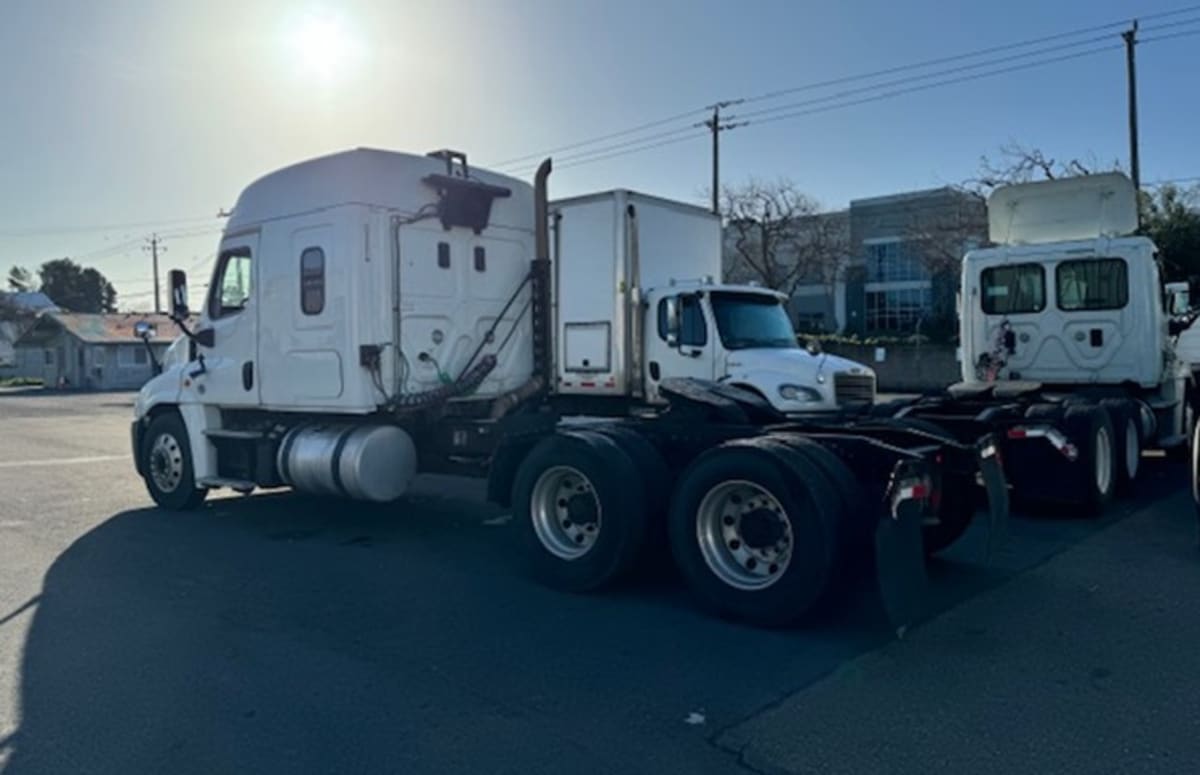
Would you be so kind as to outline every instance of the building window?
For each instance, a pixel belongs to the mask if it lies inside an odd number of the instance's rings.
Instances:
[[[54,350],[50,349],[44,349],[44,364],[48,366],[52,366],[56,363]]]
[[[865,245],[866,257],[867,282],[892,282],[925,281],[930,280],[930,273],[919,255],[908,245],[901,241],[889,241]]]
[[[148,354],[144,346],[140,345],[119,346],[117,361],[119,367],[133,367],[148,365]]]
[[[1040,264],[1016,264],[985,269],[981,274],[981,303],[984,314],[1001,315],[1041,312],[1045,306],[1045,272]]]
[[[103,366],[105,361],[105,348],[102,346],[98,346],[93,349],[92,356],[93,365],[98,366]]]
[[[213,320],[240,312],[251,297],[252,289],[252,276],[251,253],[249,247],[241,247],[222,252],[215,275],[216,280],[210,289],[209,304],[209,315]]]
[[[325,296],[325,257],[322,247],[309,247],[302,252],[300,260],[300,280],[301,288],[300,292],[302,312],[306,315],[317,315],[323,311]]]
[[[707,329],[702,306],[698,297],[691,294],[685,294],[678,297],[680,308],[680,326],[679,345],[684,346],[703,347],[707,342]],[[667,321],[666,298],[659,302],[657,311],[659,336],[664,342],[667,338]]]
[[[1064,311],[1111,310],[1123,308],[1128,304],[1128,282],[1126,262],[1118,257],[1067,261],[1060,263],[1056,270],[1057,307]]]
[[[902,333],[915,332],[918,322],[923,318],[928,318],[932,310],[932,292],[929,287],[890,290],[866,291],[866,328],[871,331],[882,331]]]

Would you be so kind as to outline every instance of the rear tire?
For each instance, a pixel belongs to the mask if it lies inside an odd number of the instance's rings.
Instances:
[[[1075,465],[1077,473],[1075,485],[1076,496],[1074,500],[1088,515],[1099,516],[1112,499],[1116,480],[1116,462],[1113,426],[1107,410],[1095,405],[1078,404],[1067,407],[1063,416],[1064,431],[1077,449],[1078,457]]]
[[[776,627],[791,624],[814,609],[829,589],[837,554],[836,535],[830,527],[836,523],[836,498],[821,475],[800,478],[782,450],[754,442],[722,445],[699,456],[680,477],[672,500],[669,529],[672,553],[691,590],[704,604],[723,615],[759,625]]]
[[[145,482],[150,495],[159,507],[173,511],[187,511],[196,509],[204,502],[208,489],[196,487],[188,433],[182,418],[173,411],[158,416],[151,421],[144,434],[140,451]]]
[[[1192,498],[1197,511],[1198,518],[1200,518],[1200,423],[1196,423],[1192,430],[1190,448],[1190,474]]]
[[[570,592],[587,592],[610,584],[630,569],[644,542],[646,523],[646,501],[641,487],[629,485],[638,481],[638,473],[629,456],[610,438],[592,431],[570,431],[555,434],[536,445],[521,463],[515,476],[512,503],[523,552],[533,576],[546,585]]]
[[[1136,405],[1124,399],[1107,399],[1101,402],[1101,406],[1108,411],[1114,427],[1114,445],[1116,480],[1116,492],[1127,493],[1135,483],[1140,467],[1142,445]]]

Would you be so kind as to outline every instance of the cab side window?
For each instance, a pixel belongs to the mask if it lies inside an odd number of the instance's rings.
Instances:
[[[693,294],[682,294],[678,296],[680,312],[680,323],[679,346],[703,347],[707,342],[707,327],[702,306],[699,297]],[[667,321],[666,298],[658,303],[657,312],[658,332],[661,339],[666,342],[667,336]]]
[[[208,310],[210,319],[216,319],[236,314],[244,308],[252,293],[252,272],[251,253],[248,246],[225,251],[221,255],[210,292]]]

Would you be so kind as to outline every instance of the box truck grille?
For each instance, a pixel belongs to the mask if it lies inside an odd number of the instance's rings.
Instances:
[[[850,404],[868,404],[873,403],[876,391],[875,376],[868,374],[857,374],[846,372],[834,374],[834,385],[836,401],[839,405]]]

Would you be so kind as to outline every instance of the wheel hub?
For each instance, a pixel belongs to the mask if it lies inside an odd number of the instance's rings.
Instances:
[[[545,549],[561,559],[574,560],[586,555],[596,543],[602,527],[602,509],[593,484],[584,473],[570,466],[554,466],[544,471],[535,482],[530,499],[530,515],[536,535]]]
[[[717,578],[732,587],[745,590],[765,589],[775,583],[789,566],[793,555],[793,539],[791,523],[783,507],[770,491],[757,483],[744,480],[733,480],[718,484],[707,493],[698,507],[696,521],[697,538],[703,559]]]
[[[573,525],[583,527],[597,524],[599,517],[598,504],[590,494],[577,494],[567,499],[566,512],[566,518]]]
[[[162,433],[155,439],[149,456],[150,474],[155,485],[162,493],[169,493],[178,488],[183,476],[183,456],[181,447],[177,439],[169,433]]]
[[[759,550],[774,546],[785,535],[785,530],[777,514],[773,510],[762,508],[757,508],[742,515],[740,519],[740,531],[746,547]]]

